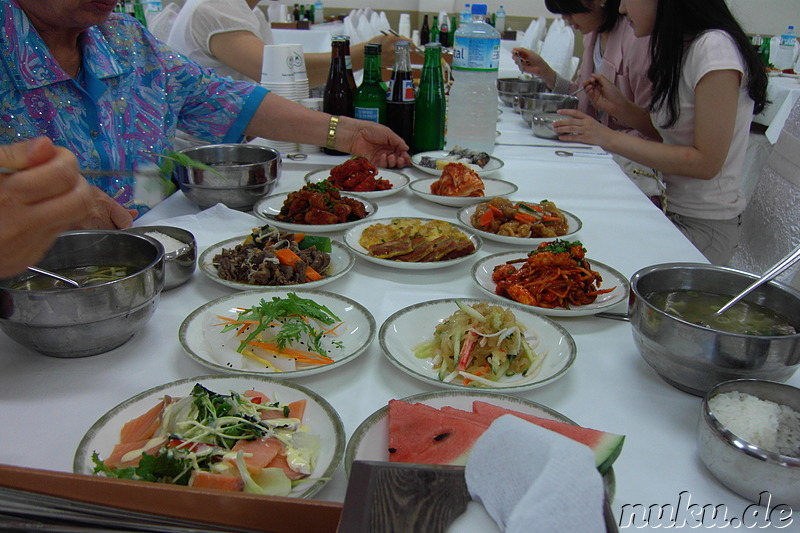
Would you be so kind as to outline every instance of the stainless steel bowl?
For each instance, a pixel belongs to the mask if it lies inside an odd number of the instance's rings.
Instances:
[[[767,492],[771,497],[771,505],[784,504],[800,510],[800,457],[791,457],[761,448],[734,434],[719,421],[709,406],[709,400],[718,394],[735,391],[745,393],[764,400],[787,406],[800,413],[800,389],[784,384],[762,380],[747,379],[727,381],[712,388],[703,400],[697,435],[698,452],[702,461],[713,475],[722,483],[735,492],[752,501],[758,502],[762,492]]]
[[[719,383],[734,379],[762,379],[784,382],[794,374],[800,364],[800,334],[769,337],[728,333],[696,325],[673,316],[649,303],[648,296],[657,291],[682,290],[696,290],[733,297],[756,279],[755,275],[725,267],[693,263],[668,263],[651,266],[638,271],[632,276],[629,312],[634,342],[645,361],[668,383],[691,394],[702,396]],[[773,281],[761,286],[747,297],[746,301],[763,306],[785,317],[797,329],[800,324],[800,291],[784,284]]]
[[[134,272],[121,279],[87,287],[32,290],[17,287],[36,274],[28,273],[0,280],[0,329],[20,344],[48,356],[64,358],[84,357],[106,352],[123,344],[144,327],[155,311],[164,283],[164,249],[149,238],[119,230],[81,230],[62,233],[37,266],[53,271],[84,266],[125,266]]]
[[[553,123],[556,121],[565,119],[565,116],[554,113],[543,113],[534,115],[531,120],[531,127],[534,135],[541,138],[552,139],[557,139],[560,135],[553,130]]]
[[[497,85],[498,93],[501,101],[505,106],[514,108],[519,112],[519,106],[520,98],[525,95],[541,92],[546,90],[546,84],[543,79],[537,77],[525,78],[497,78]]]
[[[563,94],[544,92],[536,92],[538,93],[520,96],[520,113],[527,124],[531,125],[534,114],[553,113],[560,109],[576,109],[579,101],[578,97]]]
[[[172,226],[155,225],[151,226],[140,226],[129,228],[125,231],[147,236],[159,240],[159,234],[167,235],[185,245],[177,249],[165,247],[164,260],[165,279],[163,291],[169,290],[182,285],[189,281],[195,272],[197,264],[197,243],[193,234],[187,230]],[[163,245],[164,241],[159,241]]]
[[[202,208],[207,208],[219,203],[238,210],[250,210],[256,201],[270,193],[279,179],[281,170],[281,157],[278,151],[268,147],[246,144],[217,144],[184,149],[180,152],[196,161],[211,167],[217,172],[176,164],[174,170],[174,174],[181,189],[188,198]]]

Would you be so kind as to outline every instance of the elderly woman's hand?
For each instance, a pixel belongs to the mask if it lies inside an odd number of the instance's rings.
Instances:
[[[607,142],[613,133],[613,131],[587,115],[579,111],[570,109],[561,109],[556,112],[564,116],[564,120],[558,120],[553,123],[553,128],[555,132],[559,134],[559,140],[571,142],[578,142],[602,146]]]
[[[43,137],[34,140],[7,145],[0,145],[0,167],[20,170],[14,173],[0,176],[0,249],[4,250],[0,258],[0,277],[7,277],[18,273],[39,260],[45,254],[59,233],[79,223],[92,210],[93,196],[91,188],[79,173],[76,157],[67,149],[55,147],[49,139]]]
[[[410,165],[410,157],[408,153],[409,148],[405,142],[388,127],[372,122],[341,117],[337,133],[336,149],[367,158],[373,165],[386,168],[396,167],[401,168]]]

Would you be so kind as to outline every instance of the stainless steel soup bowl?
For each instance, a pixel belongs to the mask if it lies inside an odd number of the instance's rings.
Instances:
[[[36,266],[52,271],[87,266],[126,266],[133,272],[121,279],[87,287],[34,290],[14,287],[37,274],[28,273],[0,280],[0,328],[19,344],[48,356],[63,358],[83,357],[106,352],[123,344],[144,327],[156,309],[164,283],[164,247],[153,239],[120,230],[81,230],[62,233],[44,257]]]
[[[527,124],[531,125],[532,120],[535,115],[547,113],[554,113],[560,109],[576,109],[579,101],[578,97],[563,94],[544,92],[536,92],[538,93],[520,96],[520,113]]]
[[[531,122],[532,133],[537,137],[551,139],[558,139],[559,134],[554,131],[553,124],[555,121],[562,120],[568,117],[554,113],[541,113],[533,116]]]
[[[784,382],[794,374],[800,364],[800,333],[782,336],[762,336],[727,333],[687,322],[653,306],[647,299],[653,292],[679,290],[695,290],[732,297],[757,279],[755,275],[726,267],[695,263],[665,263],[641,269],[632,276],[629,314],[634,342],[643,359],[667,382],[684,391],[701,397],[719,383],[734,379],[761,379]],[[746,301],[763,306],[785,317],[797,330],[800,325],[800,291],[781,283],[773,281],[763,285],[746,297]]]
[[[747,379],[727,381],[719,384],[710,390],[703,400],[697,434],[698,455],[709,471],[722,483],[735,492],[756,503],[765,491],[771,496],[771,506],[783,504],[800,510],[800,457],[787,456],[761,448],[733,433],[719,421],[708,402],[716,395],[727,392],[741,392],[800,411],[800,389],[789,385],[766,380]]]
[[[514,108],[518,113],[520,106],[520,100],[522,96],[544,91],[546,90],[546,84],[543,79],[537,77],[527,78],[512,78],[498,78],[497,83],[497,87],[500,99],[505,106]]]
[[[125,231],[147,236],[148,233],[160,233],[171,237],[185,244],[185,246],[177,250],[165,250],[164,261],[165,280],[163,290],[166,291],[181,286],[190,280],[196,269],[198,257],[196,239],[192,233],[182,228],[172,226],[155,225],[151,226],[140,226],[128,228]]]
[[[217,172],[175,164],[174,175],[182,191],[193,202],[204,209],[220,203],[237,210],[250,210],[257,201],[270,193],[279,179],[281,171],[281,156],[278,151],[268,147],[248,144],[216,144],[183,149],[179,152],[212,168]]]

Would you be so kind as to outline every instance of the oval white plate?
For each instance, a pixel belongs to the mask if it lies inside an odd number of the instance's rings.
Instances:
[[[480,237],[468,228],[454,223],[449,223],[455,228],[463,232],[472,242],[476,250],[471,254],[454,259],[443,261],[419,262],[408,262],[381,258],[370,255],[367,249],[362,246],[359,242],[364,230],[374,224],[390,224],[392,220],[399,218],[413,218],[411,217],[390,217],[392,218],[374,219],[356,226],[347,231],[344,236],[344,241],[347,246],[360,257],[368,261],[385,266],[399,269],[418,270],[425,270],[443,268],[463,262],[475,256],[482,246],[482,241]],[[423,222],[431,221],[436,219],[412,217]]]
[[[356,191],[342,191],[344,194],[358,197],[371,199],[384,197],[395,194],[407,186],[411,179],[403,173],[385,169],[378,169],[377,179],[387,179],[393,186],[389,189],[385,190],[360,192]],[[304,177],[305,183],[316,183],[326,180],[330,175],[330,169],[322,169],[310,172]]]
[[[305,289],[310,289],[319,287],[340,278],[350,270],[355,263],[355,257],[349,249],[337,241],[332,240],[330,256],[331,262],[324,278],[319,280],[300,284],[282,285],[281,288],[289,288],[293,287]],[[251,290],[269,286],[250,284],[227,280],[219,277],[217,269],[213,264],[213,258],[224,249],[231,249],[242,242],[248,235],[228,239],[215,244],[207,248],[199,257],[199,266],[201,271],[212,280],[228,287],[240,290]]]
[[[303,386],[268,377],[255,375],[239,376],[212,375],[184,379],[164,384],[143,392],[121,403],[102,416],[87,432],[81,441],[74,457],[73,468],[74,473],[92,475],[94,466],[90,456],[96,451],[102,457],[108,456],[119,439],[120,430],[125,423],[149,410],[164,396],[187,396],[197,382],[210,390],[227,395],[230,391],[243,392],[252,388],[287,403],[303,399],[307,400],[303,423],[309,427],[309,433],[320,436],[321,445],[316,466],[310,477],[320,479],[315,482],[302,483],[293,488],[291,497],[308,498],[317,493],[333,475],[342,459],[345,446],[345,436],[343,424],[338,414],[325,399]]]
[[[433,337],[435,326],[449,317],[458,310],[456,300],[470,305],[487,300],[470,298],[433,300],[412,305],[393,314],[382,325],[379,332],[379,341],[383,352],[389,361],[412,377],[441,387],[472,390],[476,388],[453,382],[444,382],[438,379],[438,372],[434,370],[432,360],[416,358],[412,348]],[[502,306],[511,309],[519,321],[528,328],[527,337],[538,336],[538,344],[531,342],[536,354],[546,354],[540,373],[532,380],[521,385],[503,386],[504,379],[498,382],[496,387],[484,387],[479,390],[500,390],[504,392],[519,392],[543,386],[563,376],[575,360],[577,348],[572,337],[562,326],[524,306],[506,301]],[[511,376],[508,381],[520,379]]]
[[[412,165],[419,170],[428,174],[437,176],[441,176],[441,170],[424,167],[419,164],[423,156],[427,156],[435,158],[443,158],[450,152],[446,150],[440,150],[438,151],[431,151],[418,153],[412,156],[411,159]],[[504,165],[503,161],[495,157],[490,155],[490,162],[482,169],[475,172],[482,177],[489,175],[501,169]]]
[[[360,198],[350,197],[361,202],[366,206],[367,216],[361,220],[342,223],[323,225],[315,225],[284,222],[276,218],[280,211],[289,193],[283,193],[265,197],[254,204],[253,213],[257,217],[278,228],[296,232],[319,233],[326,233],[340,231],[347,229],[375,215],[377,211],[378,207],[375,203],[365,198]],[[349,195],[340,195],[343,197],[349,197]]]
[[[543,242],[551,241],[555,239],[569,240],[573,240],[576,233],[582,229],[582,221],[572,213],[559,209],[566,217],[568,224],[568,231],[565,235],[556,237],[526,238],[507,236],[484,231],[473,227],[471,221],[471,217],[477,208],[477,204],[463,207],[457,213],[457,218],[462,224],[476,232],[484,238],[490,240],[507,244],[518,245],[534,248]]]
[[[604,280],[598,288],[608,288],[616,285],[616,290],[609,293],[599,295],[593,303],[569,309],[553,309],[531,306],[529,307],[536,312],[544,315],[556,317],[567,317],[592,315],[605,310],[628,299],[629,289],[629,282],[621,273],[608,266],[591,259],[587,258],[593,270],[599,273]],[[495,299],[507,303],[513,301],[495,293],[496,284],[492,279],[492,273],[495,267],[514,259],[523,259],[527,257],[527,253],[519,252],[504,252],[485,257],[475,263],[472,269],[472,278],[480,289],[485,293]]]
[[[230,373],[257,373],[270,374],[282,379],[290,379],[324,372],[343,365],[355,359],[365,351],[374,339],[376,328],[376,323],[371,313],[359,303],[346,297],[322,291],[289,290],[281,288],[246,291],[219,298],[201,306],[188,315],[180,326],[178,336],[181,345],[189,356],[198,363],[215,370]],[[320,305],[324,305],[344,323],[335,330],[338,335],[327,339],[323,339],[323,346],[329,347],[330,355],[335,361],[329,364],[292,371],[276,372],[257,362],[235,352],[235,347],[225,354],[215,353],[208,345],[203,334],[207,316],[230,315],[229,310],[236,308],[249,308],[259,303],[261,299],[270,300],[274,297],[285,297],[289,291],[303,298],[312,299]],[[343,349],[333,348],[332,342],[342,342]]]
[[[576,423],[554,410],[527,399],[487,390],[470,389],[429,392],[414,395],[401,399],[409,403],[421,403],[436,408],[447,406],[472,412],[472,401],[482,401],[527,414],[571,424]],[[369,416],[356,428],[347,445],[344,464],[346,474],[349,478],[352,463],[356,460],[375,461],[390,461],[388,449],[389,443],[388,405],[379,409]]]
[[[432,202],[447,206],[458,207],[484,202],[490,200],[495,197],[506,196],[513,194],[518,190],[517,184],[502,180],[490,178],[481,178],[485,187],[484,191],[485,195],[481,197],[461,197],[438,195],[430,192],[430,185],[440,178],[422,178],[412,181],[409,187],[411,191],[418,196]]]

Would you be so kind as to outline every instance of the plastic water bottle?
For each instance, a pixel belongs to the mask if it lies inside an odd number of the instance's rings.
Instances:
[[[471,9],[472,20],[461,25],[455,33],[452,64],[454,81],[449,94],[448,117],[446,147],[451,150],[454,146],[492,153],[495,145],[498,100],[497,81],[500,52],[500,35],[498,31],[484,22],[487,11],[487,4],[472,4]]]
[[[314,23],[319,24],[324,22],[324,5],[321,0],[317,0],[314,4]]]
[[[469,23],[471,20],[471,8],[469,3],[464,4],[464,8],[460,13],[459,27],[460,25]]]
[[[495,22],[495,29],[502,34],[505,30],[506,13],[503,5],[500,5],[496,13]]]
[[[794,52],[796,40],[796,36],[794,32],[794,26],[789,25],[787,31],[780,35],[778,48],[775,52],[774,59],[774,64],[775,68],[782,70],[794,68],[793,67]]]

